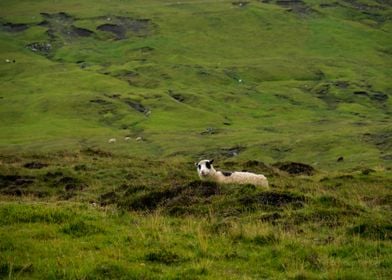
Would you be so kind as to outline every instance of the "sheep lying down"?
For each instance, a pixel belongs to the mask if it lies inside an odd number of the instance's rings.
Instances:
[[[198,174],[201,180],[212,181],[219,183],[245,184],[250,184],[263,187],[268,187],[268,180],[264,175],[247,172],[234,172],[216,171],[212,165],[213,160],[203,160],[196,164],[197,168]]]

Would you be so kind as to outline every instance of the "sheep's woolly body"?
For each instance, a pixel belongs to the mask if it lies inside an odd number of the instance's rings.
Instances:
[[[211,178],[215,181],[219,183],[223,183],[244,184],[251,184],[256,186],[260,186],[267,187],[268,183],[267,179],[264,175],[251,173],[249,172],[234,172],[229,175],[230,176],[225,175],[220,171],[216,171],[215,174],[211,174]]]
[[[197,164],[199,177],[203,180],[207,180],[214,181],[220,183],[246,184],[251,184],[257,186],[268,187],[268,180],[264,175],[260,174],[256,174],[248,172],[228,172],[216,171],[212,165],[212,161],[207,160],[203,160]]]

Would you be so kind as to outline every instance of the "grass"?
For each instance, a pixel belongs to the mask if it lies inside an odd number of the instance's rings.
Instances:
[[[13,152],[39,149],[48,152],[57,151],[65,147],[75,150],[87,145],[110,149],[115,153],[127,152],[135,155],[168,156],[181,154],[190,159],[209,152],[202,148],[218,149],[223,141],[227,149],[239,145],[246,147],[239,157],[245,159],[251,157],[271,163],[278,160],[293,160],[319,164],[324,168],[332,168],[337,157],[346,155],[345,166],[353,167],[363,160],[374,166],[379,165],[390,166],[389,160],[383,160],[391,151],[382,151],[362,139],[364,133],[389,135],[390,108],[389,87],[390,67],[387,47],[390,43],[388,19],[391,10],[371,1],[367,4],[357,1],[323,8],[320,1],[308,1],[311,12],[289,12],[280,6],[253,1],[244,8],[233,6],[230,1],[209,2],[189,1],[180,3],[156,1],[117,2],[110,8],[104,0],[91,6],[87,1],[82,4],[71,1],[47,4],[43,1],[32,3],[26,11],[24,1],[18,4],[2,1],[2,22],[15,22],[31,24],[29,28],[21,32],[2,32],[2,57],[15,59],[16,63],[2,64],[0,70],[4,78],[1,111],[2,126],[1,149]],[[97,30],[98,26],[105,23],[123,25],[126,19],[149,19],[148,29],[128,32],[124,40],[116,40],[113,33]],[[122,144],[107,146],[107,140],[114,137],[120,139],[126,136],[147,138],[142,146]],[[33,42],[51,42],[52,48],[46,58],[24,47]],[[67,33],[71,25],[94,31],[91,37],[76,36]],[[149,114],[142,114],[129,105],[129,100],[145,107]],[[275,144],[288,146],[289,151],[273,152]],[[218,132],[210,136],[199,136],[209,127]],[[359,4],[370,10],[366,13],[355,10]],[[36,25],[45,19],[48,26]],[[333,147],[342,147],[348,151],[333,150]],[[68,14],[66,19],[61,18],[60,11]],[[51,31],[54,37],[47,36],[46,30]],[[328,151],[323,147],[333,145]]]
[[[1,277],[15,279],[33,279],[38,278],[91,279],[176,279],[180,278],[207,279],[271,278],[336,279],[353,277],[360,279],[388,279],[391,270],[390,261],[391,250],[390,187],[392,178],[382,170],[358,170],[350,172],[327,173],[319,170],[311,176],[301,175],[290,175],[273,167],[254,162],[240,162],[224,161],[221,165],[241,169],[251,166],[253,171],[264,170],[270,180],[271,190],[263,190],[252,186],[220,185],[196,180],[193,164],[173,159],[166,162],[117,156],[113,157],[102,151],[87,151],[77,154],[53,154],[17,157],[2,157],[0,185],[2,193],[0,208],[0,256]]]
[[[333,1],[248,1],[241,4],[231,1],[140,1],[3,1],[0,7],[0,278],[13,279],[389,279],[391,274],[391,113],[391,5],[386,1],[371,0]],[[251,186],[223,185],[199,181],[193,163],[202,158],[214,158],[218,169],[245,170],[266,174],[272,187],[268,191]],[[308,171],[298,174],[286,173],[299,166],[289,162],[299,162]],[[107,143],[110,138],[117,138],[116,144]]]

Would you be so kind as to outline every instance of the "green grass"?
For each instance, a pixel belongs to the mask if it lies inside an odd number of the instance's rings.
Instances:
[[[254,158],[271,163],[278,160],[293,160],[317,163],[324,168],[334,169],[336,157],[346,157],[345,167],[355,167],[363,160],[371,166],[390,166],[390,150],[384,151],[362,139],[365,133],[390,135],[390,58],[388,48],[390,44],[389,6],[371,1],[365,4],[359,1],[341,3],[323,8],[318,0],[306,2],[312,11],[304,14],[288,11],[277,5],[254,1],[242,8],[233,6],[230,1],[203,2],[199,1],[172,2],[152,1],[117,2],[109,6],[104,0],[96,3],[68,1],[48,4],[44,1],[31,3],[2,1],[1,22],[28,23],[32,26],[23,32],[0,32],[2,42],[0,48],[3,59],[15,59],[16,63],[2,63],[0,69],[3,90],[0,110],[2,134],[0,140],[1,149],[12,152],[37,150],[57,151],[65,147],[77,149],[84,145],[107,148],[116,153],[126,152],[134,155],[165,156],[181,153],[189,159],[196,157],[210,149],[228,148],[238,145],[245,146],[244,153],[239,155],[240,159]],[[151,20],[150,26],[144,35],[129,31],[126,39],[117,41],[112,33],[96,30],[97,26],[104,23],[119,23],[122,17]],[[127,135],[136,138],[141,136],[147,139],[140,153],[139,146],[122,144],[107,146],[107,139],[114,137],[120,139]],[[33,42],[51,42],[52,48],[47,58],[24,47]],[[42,11],[54,15],[63,11],[74,18],[66,21],[49,19],[50,26],[36,26],[43,20]],[[88,38],[71,36],[66,32],[71,25],[90,29],[95,34]],[[125,103],[126,99],[139,102],[151,112],[146,117]],[[275,144],[289,146],[290,152],[271,153]],[[214,135],[201,137],[200,133],[211,127],[219,132]],[[359,5],[365,5],[368,14],[356,9]],[[55,39],[51,39],[46,33],[52,27]],[[182,97],[182,102],[175,100],[170,93]],[[89,102],[95,99],[104,100],[105,104]],[[376,93],[384,95],[384,99],[373,98]],[[360,96],[357,91],[367,92]],[[331,142],[331,149],[325,149]]]
[[[0,207],[0,270],[3,278],[22,279],[62,278],[67,279],[179,279],[215,279],[223,277],[229,279],[261,278],[280,279],[294,278],[309,279],[388,279],[391,271],[390,257],[391,253],[391,175],[383,170],[362,169],[344,173],[318,171],[312,176],[293,176],[273,167],[250,161],[220,161],[220,168],[246,169],[266,173],[271,185],[271,190],[259,189],[253,186],[221,185],[198,182],[192,163],[175,159],[160,161],[117,156],[97,150],[86,150],[82,153],[45,154],[2,157],[0,188],[2,193]],[[28,162],[32,166],[47,165],[38,169],[26,168]]]
[[[276,1],[251,1],[243,7],[229,1],[164,1],[160,0],[106,1],[3,1],[0,7],[0,278],[13,279],[389,279],[391,274],[391,175],[392,139],[391,52],[392,10],[388,1],[371,0],[333,1],[309,0],[284,7]],[[193,163],[202,158],[214,158],[218,169],[251,171],[266,174],[272,187],[268,190],[248,186],[220,185],[199,182]],[[303,162],[315,168],[313,175],[291,175],[277,168],[285,161]],[[97,29],[104,24],[118,24],[117,34]],[[10,32],[10,24],[26,24],[26,30]],[[75,35],[82,28],[95,32],[89,37]],[[109,138],[117,138],[117,143],[109,144]]]

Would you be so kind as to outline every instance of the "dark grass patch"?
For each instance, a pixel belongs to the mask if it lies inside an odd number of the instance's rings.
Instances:
[[[357,235],[363,238],[366,238],[376,240],[392,240],[392,225],[389,223],[385,222],[381,222],[377,223],[376,221],[370,221],[368,222],[362,223],[353,227],[348,230],[348,234],[355,235]]]
[[[276,224],[277,221],[283,217],[282,214],[281,214],[277,212],[274,212],[270,213],[266,213],[262,215],[261,214],[260,220],[264,222],[269,222],[273,224]]]
[[[102,279],[141,279],[135,275],[131,275],[128,270],[124,267],[116,263],[104,262],[96,265],[88,274],[88,275],[84,278],[89,280]]]
[[[292,223],[298,225],[305,223],[316,223],[321,226],[334,227],[341,226],[347,218],[351,218],[359,216],[359,211],[353,210],[348,210],[334,207],[328,208],[320,208],[314,207],[314,208],[305,212],[298,212],[287,220],[286,223]]]
[[[240,198],[239,201],[243,206],[248,207],[256,207],[260,206],[269,207],[279,207],[287,205],[290,205],[301,208],[306,201],[305,196],[287,192],[266,191],[261,193],[247,195]]]
[[[100,233],[104,233],[103,229],[94,225],[89,222],[81,220],[77,220],[77,221],[72,222],[62,227],[61,232],[70,235],[74,237],[80,237],[92,235]]]
[[[99,148],[95,148],[89,147],[84,149],[83,150],[82,148],[81,153],[89,156],[96,156],[106,158],[113,157],[113,154],[111,152],[105,151]]]
[[[26,273],[27,274],[30,274],[34,272],[34,268],[32,263],[27,263],[23,265],[21,264],[16,264],[7,262],[3,262],[1,263],[0,264],[0,277],[3,279],[11,279],[11,275],[23,276],[27,277]]]
[[[295,162],[280,162],[273,164],[273,166],[292,175],[306,175],[310,176],[314,174],[315,173],[315,169],[311,166],[307,164]]]
[[[146,261],[153,262],[161,263],[166,265],[170,265],[178,263],[184,261],[184,258],[181,257],[177,254],[171,251],[164,249],[159,249],[161,250],[154,251],[146,254],[144,258]]]
[[[33,162],[35,161],[31,162],[30,162],[23,165],[23,167],[27,168],[28,169],[41,169],[45,167],[50,166],[48,164],[39,162]]]

